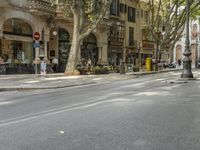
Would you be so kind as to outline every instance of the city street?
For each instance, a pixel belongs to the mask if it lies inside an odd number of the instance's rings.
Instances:
[[[189,81],[180,81],[180,71],[146,75],[134,77],[131,79],[107,82],[100,81],[93,84],[55,89],[49,89],[12,91],[0,92],[0,150],[199,150],[200,145],[200,70],[194,70],[194,75],[198,79]]]

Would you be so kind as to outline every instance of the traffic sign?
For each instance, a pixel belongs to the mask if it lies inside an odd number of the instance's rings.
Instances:
[[[34,48],[40,48],[40,44],[38,43],[34,43]]]
[[[39,32],[35,32],[33,36],[35,40],[39,40],[40,38],[40,33]]]

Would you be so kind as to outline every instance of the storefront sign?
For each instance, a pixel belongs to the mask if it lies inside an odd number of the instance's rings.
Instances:
[[[40,38],[40,33],[39,32],[35,32],[34,34],[34,38],[35,40],[39,40]]]

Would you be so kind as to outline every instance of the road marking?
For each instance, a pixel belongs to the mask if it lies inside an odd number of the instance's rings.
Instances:
[[[42,80],[50,81],[48,80],[53,80],[66,79],[78,79],[82,77],[80,76],[66,76],[62,77],[56,77],[52,78],[54,77],[49,78],[45,78]]]
[[[40,81],[31,80],[33,81],[28,81],[24,82],[29,84],[30,83],[38,83]]]
[[[97,100],[98,101],[90,101],[85,103],[81,103],[68,106],[54,109],[51,109],[47,111],[45,111],[38,113],[31,114],[14,118],[6,120],[1,120],[0,123],[0,127],[6,126],[9,125],[16,124],[27,121],[40,118],[57,114],[69,111],[74,110],[80,109],[87,108],[95,106],[106,103],[119,102],[127,102],[135,100],[133,99],[129,100],[131,99],[119,98],[115,98],[117,99],[113,99],[101,101]]]
[[[66,132],[62,131],[59,131],[60,134],[64,134]]]
[[[102,78],[95,78],[93,79],[92,80],[96,81],[104,79]]]
[[[6,105],[14,103],[13,101],[1,101],[0,103],[0,107],[2,105]]]

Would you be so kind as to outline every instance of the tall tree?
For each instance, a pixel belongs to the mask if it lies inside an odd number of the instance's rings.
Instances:
[[[66,67],[65,74],[68,75],[72,75],[76,73],[76,68],[78,53],[80,46],[81,41],[87,36],[94,30],[95,30],[100,21],[101,21],[107,12],[110,7],[112,0],[54,0],[54,3],[59,4],[60,1],[62,1],[65,13],[68,16],[73,16],[73,25],[74,23],[73,34],[72,43],[68,60]]]
[[[185,4],[186,6],[185,0],[149,0],[145,2],[147,2],[149,6],[150,18],[149,27],[148,25],[148,30],[151,36],[154,40],[155,41],[159,43],[159,53],[164,50],[169,52],[170,54],[170,61],[172,61],[173,51],[175,45],[178,40],[183,36],[183,32],[185,28],[186,16],[186,10]],[[194,0],[190,0],[189,6],[190,8],[190,15],[191,19],[195,18],[199,15],[200,11],[200,1]]]

